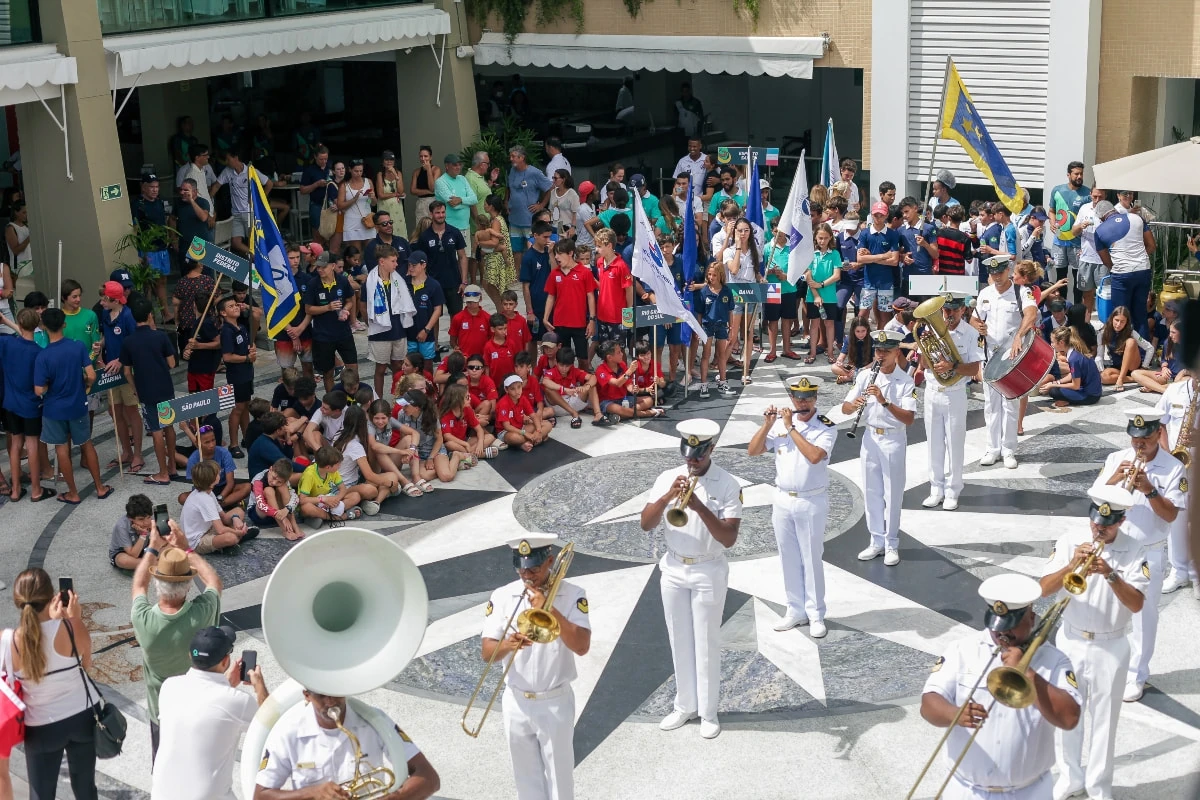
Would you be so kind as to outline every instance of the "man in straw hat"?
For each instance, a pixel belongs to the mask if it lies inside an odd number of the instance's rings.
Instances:
[[[765,410],[763,423],[748,445],[748,455],[756,456],[772,450],[776,455],[776,491],[773,505],[772,522],[780,555],[787,605],[785,616],[774,629],[783,632],[808,622],[812,638],[823,638],[827,632],[825,622],[824,574],[822,559],[825,528],[828,514],[828,464],[837,437],[834,425],[826,416],[816,414],[819,383],[805,376],[790,380],[787,385],[791,406],[781,409],[771,406]]]

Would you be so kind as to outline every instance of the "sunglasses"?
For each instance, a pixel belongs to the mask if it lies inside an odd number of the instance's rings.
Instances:
[[[361,159],[354,159],[349,163],[353,166],[362,166],[365,162]]]
[[[376,223],[382,227],[392,227],[394,222],[390,221],[383,221]]]
[[[473,365],[466,368],[469,371],[479,371],[483,370],[483,366]]]

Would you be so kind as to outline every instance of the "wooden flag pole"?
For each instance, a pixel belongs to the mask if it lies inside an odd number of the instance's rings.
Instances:
[[[657,327],[656,325],[652,327],[652,360],[650,376],[652,403],[652,407],[658,407],[658,395],[656,379],[656,375],[658,368]]]
[[[117,420],[113,391],[111,389],[107,392],[110,405],[110,411],[113,417],[114,427],[114,434],[117,430],[116,422]],[[118,464],[120,476],[123,480],[124,475],[123,468],[123,463],[120,457],[121,455],[122,443],[119,436],[116,436],[117,442],[117,455],[116,459]]]
[[[194,344],[198,335],[200,327],[207,315],[217,292],[219,290],[220,278],[220,274],[214,275],[214,286],[202,313],[197,319],[197,323],[195,328],[189,341],[189,346]]]

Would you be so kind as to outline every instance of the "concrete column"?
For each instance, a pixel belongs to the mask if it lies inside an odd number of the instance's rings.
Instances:
[[[176,120],[182,116],[191,116],[194,123],[193,135],[201,142],[213,146],[208,139],[209,123],[207,85],[205,79],[143,86],[138,89],[143,147],[143,162],[153,164],[156,173],[163,178],[170,178],[171,191],[163,195],[169,197],[178,190],[173,183],[175,168],[168,149],[168,141],[176,131]]]
[[[870,171],[872,186],[859,188],[865,198],[875,198],[877,185],[886,180],[896,184],[902,197],[909,166],[908,151],[908,93],[909,53],[907,47],[895,48],[895,42],[908,42],[910,34],[909,3],[892,0],[873,0],[871,16],[872,34],[872,64],[869,99],[871,124],[870,139]],[[814,140],[815,148],[823,138],[823,130],[820,139]]]
[[[1085,164],[1085,185],[1091,185],[1091,167],[1095,160],[1096,142],[1102,0],[1055,0],[1050,5],[1050,18],[1046,144],[1043,188],[1046,193],[1065,181],[1066,164],[1077,159]]]
[[[26,103],[17,107],[18,125],[35,257],[37,287],[57,300],[56,257],[58,239],[63,241],[63,275],[80,281],[85,287],[85,298],[92,298],[94,288],[111,272],[116,241],[130,229],[131,217],[101,39],[98,8],[94,0],[59,0],[39,6],[44,41],[57,43],[60,53],[77,58],[79,84],[64,88],[73,180],[67,180],[62,134],[40,103]],[[111,184],[121,185],[122,199],[100,202],[100,188]],[[61,116],[59,99],[48,103]]]

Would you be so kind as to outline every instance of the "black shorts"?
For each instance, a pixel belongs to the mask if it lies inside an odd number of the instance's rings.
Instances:
[[[623,343],[629,338],[630,331],[619,323],[612,323],[596,320],[596,333],[593,341],[598,343],[606,341],[615,341]]]
[[[324,373],[333,370],[335,366],[335,356],[339,354],[344,365],[358,365],[358,359],[355,341],[353,336],[334,342],[313,340],[312,345],[312,353],[314,370],[318,373]]]
[[[5,409],[4,413],[5,425],[9,435],[20,435],[35,438],[40,438],[42,431],[42,417],[23,417]]]
[[[798,292],[781,293],[781,302],[777,304],[763,303],[765,319],[769,322],[776,322],[781,319],[796,320],[798,311],[797,304]]]
[[[234,399],[237,404],[249,402],[252,398],[254,393],[254,384],[253,380],[249,380],[232,384],[234,387]]]
[[[809,303],[805,302],[805,309],[808,321],[820,320],[820,314],[819,307],[814,303]],[[831,304],[826,303],[825,306],[826,314],[828,319],[832,319],[834,315],[830,312],[834,310]]]
[[[588,350],[588,343],[586,335],[586,329],[581,327],[569,327],[557,326],[555,329],[562,347],[571,347],[577,359],[587,360]]]

